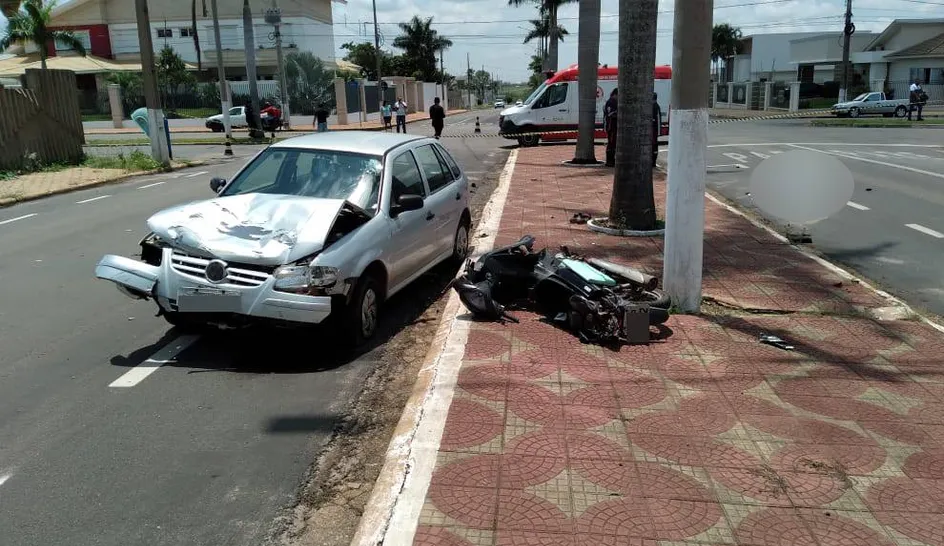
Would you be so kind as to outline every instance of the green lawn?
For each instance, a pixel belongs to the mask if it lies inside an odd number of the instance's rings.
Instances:
[[[922,121],[910,121],[906,119],[890,118],[871,118],[863,119],[837,118],[835,119],[817,119],[811,121],[811,125],[815,127],[850,127],[873,128],[892,128],[915,127],[930,125],[944,125],[944,118],[926,118]]]
[[[839,101],[837,99],[825,98],[814,98],[812,99],[801,99],[800,104],[800,109],[811,109],[816,110],[825,109],[829,109]]]

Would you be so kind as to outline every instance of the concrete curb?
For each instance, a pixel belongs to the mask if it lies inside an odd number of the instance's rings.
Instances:
[[[438,329],[386,452],[385,461],[359,523],[351,546],[408,546],[412,544],[436,460],[439,446],[463,357],[471,323],[458,318],[463,308],[455,292],[451,291]],[[480,239],[471,260],[492,248],[512,178],[517,157],[517,150],[512,150],[495,191],[486,206],[476,231],[488,235]]]
[[[210,161],[197,160],[188,165],[164,170],[159,169],[155,170],[130,173],[114,178],[74,187],[62,188],[42,193],[21,198],[11,199],[0,199],[0,208],[5,208],[27,202],[34,201],[57,195],[65,194],[88,189],[124,182],[132,178],[176,171],[200,166],[210,164]]]

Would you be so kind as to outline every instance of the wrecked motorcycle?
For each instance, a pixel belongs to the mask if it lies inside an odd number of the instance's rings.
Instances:
[[[641,312],[648,313],[648,325],[659,325],[669,319],[670,298],[657,287],[658,279],[632,268],[593,258],[583,258],[562,247],[560,252],[552,253],[545,249],[534,251],[535,237],[525,236],[514,244],[488,252],[475,261],[468,261],[464,274],[452,283],[463,303],[475,317],[488,320],[517,320],[508,313],[508,308],[525,301],[542,314],[562,324],[587,342],[608,342],[628,339],[630,315]]]

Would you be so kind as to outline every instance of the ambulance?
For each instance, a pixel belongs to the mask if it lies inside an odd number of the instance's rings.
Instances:
[[[579,113],[578,82],[578,69],[576,64],[556,73],[535,90],[522,104],[505,109],[500,113],[499,125],[501,136],[518,141],[521,146],[534,146],[541,142],[563,141],[576,139]],[[606,135],[603,129],[603,108],[613,89],[617,87],[618,67],[600,66],[598,70],[598,77],[595,139],[605,139]],[[672,71],[671,66],[661,65],[654,68],[654,88],[662,113],[660,136],[668,135],[668,118]],[[539,135],[535,133],[554,132]]]

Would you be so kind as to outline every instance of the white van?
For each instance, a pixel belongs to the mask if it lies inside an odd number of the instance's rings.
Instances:
[[[578,70],[576,64],[558,72],[542,84],[521,104],[502,110],[499,119],[500,132],[505,138],[518,140],[521,146],[535,146],[541,141],[562,141],[576,139],[579,112],[578,101]],[[598,69],[596,138],[605,139],[606,135],[603,129],[603,107],[613,89],[617,87],[618,68],[605,66]],[[663,118],[660,136],[668,135],[668,118],[672,71],[670,65],[655,66],[654,81],[654,90],[657,94]],[[538,135],[533,133],[550,131],[554,133]]]

